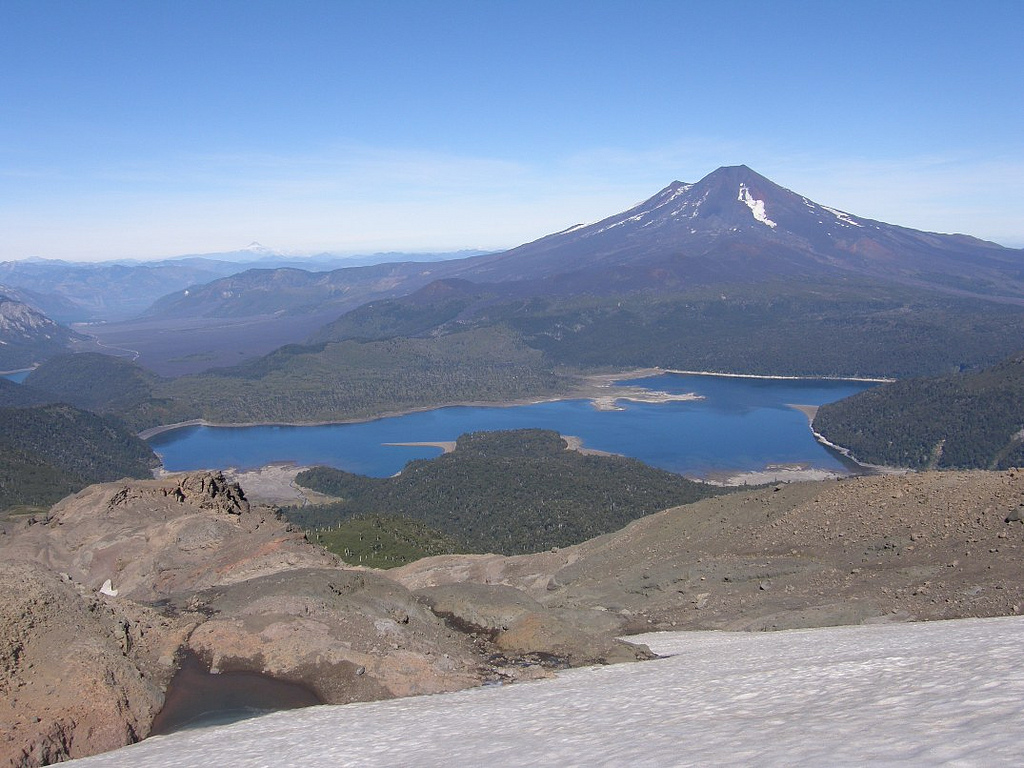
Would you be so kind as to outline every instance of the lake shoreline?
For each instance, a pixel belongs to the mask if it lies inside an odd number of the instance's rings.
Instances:
[[[575,389],[565,393],[543,397],[529,397],[512,400],[496,401],[456,401],[383,412],[376,415],[315,421],[290,422],[281,421],[241,422],[224,423],[210,421],[202,418],[151,427],[136,433],[140,439],[147,440],[162,433],[193,426],[199,426],[220,428],[325,426],[368,423],[379,420],[446,408],[465,407],[510,407],[576,400],[595,400],[605,395],[595,392],[612,386],[614,382],[659,375],[668,372],[657,368],[644,368],[609,374],[594,374],[583,377],[583,383]],[[624,396],[618,399],[628,399]]]
[[[151,427],[136,433],[140,439],[147,440],[162,433],[193,426],[223,428],[324,426],[367,423],[379,420],[446,408],[463,407],[510,407],[576,400],[592,400],[597,408],[601,409],[610,396],[605,391],[617,382],[669,374],[731,378],[791,381],[846,381],[862,383],[887,383],[893,379],[823,376],[791,376],[725,373],[710,371],[688,371],[655,367],[647,367],[612,373],[590,374],[583,376],[580,386],[563,394],[501,401],[456,401],[383,412],[376,415],[315,421],[214,422],[202,418]],[[701,397],[694,394],[674,395],[636,387],[647,394],[634,396],[627,392],[610,399],[616,399],[654,403],[695,400]]]
[[[911,471],[905,468],[866,463],[857,459],[849,449],[831,442],[820,433],[815,430],[813,426],[814,419],[820,406],[793,404],[786,404],[791,408],[799,411],[807,417],[810,430],[816,441],[825,447],[837,452],[864,470],[864,474],[901,474]]]
[[[692,376],[694,372],[673,371],[657,368],[645,368],[588,375],[580,379],[571,390],[547,396],[493,402],[481,401],[465,401],[403,409],[368,416],[310,422],[215,423],[202,418],[153,427],[138,434],[144,439],[192,426],[230,429],[290,427],[324,427],[369,424],[393,418],[458,408],[498,409],[557,403],[589,403],[595,411],[629,411],[629,403],[658,404],[704,400],[720,387],[746,387],[738,382],[734,385],[724,384],[726,379],[773,380],[783,387],[787,381],[866,384],[863,379],[841,379],[825,377],[772,377],[743,374],[721,375],[711,372],[697,372],[702,375],[724,381],[701,394],[686,389],[697,384],[684,381],[660,385],[671,391],[658,391],[659,382],[643,382],[650,387],[628,383],[633,380],[667,375]],[[826,463],[794,457],[780,462],[765,455],[766,463],[731,466],[729,460],[710,463],[711,470],[692,468],[688,471],[681,466],[674,470],[684,477],[711,484],[730,486],[841,478],[853,475],[892,472],[892,468],[875,467],[858,461],[839,446],[834,446],[813,431],[813,421],[818,406],[795,404],[783,401],[778,404],[803,413],[815,443],[827,449],[833,456],[832,462]],[[444,454],[454,450],[454,439],[429,434],[403,435],[401,430],[390,430],[385,446],[434,447]],[[265,477],[268,467],[284,464],[309,464],[309,459],[298,459],[300,453],[275,456],[263,454],[264,461],[272,459],[267,465],[257,462],[231,466],[231,472],[245,473],[261,472]],[[581,439],[563,434],[571,449],[587,453],[600,452],[586,447]],[[295,488],[290,479],[282,477],[283,483],[291,486],[289,496],[294,497]],[[465,432],[473,431],[472,426],[463,425]],[[172,437],[168,442],[175,443],[180,438]],[[154,447],[160,452],[160,441]],[[322,464],[324,459],[313,459]],[[798,385],[796,391],[805,391]]]

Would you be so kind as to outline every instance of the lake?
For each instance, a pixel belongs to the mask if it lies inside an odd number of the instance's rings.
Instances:
[[[470,431],[546,428],[581,438],[585,447],[634,457],[655,466],[692,477],[759,471],[773,465],[795,464],[840,473],[850,470],[850,463],[815,441],[805,415],[788,405],[819,405],[840,399],[875,385],[869,382],[834,380],[794,380],[678,374],[665,374],[621,383],[672,394],[695,393],[703,399],[657,403],[619,401],[622,410],[599,410],[588,400],[569,400],[504,407],[455,406],[358,423],[315,426],[184,427],[156,435],[148,440],[168,471],[236,467],[244,470],[282,461],[306,465],[320,464],[377,477],[393,476],[410,460],[438,456],[440,448],[420,446],[390,446],[386,443],[451,441]]]
[[[0,377],[13,381],[19,384],[23,382],[32,371],[31,368],[0,374]]]

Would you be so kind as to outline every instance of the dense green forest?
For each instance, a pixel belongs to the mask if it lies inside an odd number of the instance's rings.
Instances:
[[[25,408],[0,408],[0,510],[18,506],[47,506],[91,483],[116,480],[125,477],[149,477],[158,461],[149,446],[118,422],[62,403]]]
[[[614,296],[553,296],[511,300],[500,292],[501,286],[478,286],[462,281],[442,281],[412,296],[373,303],[350,312],[322,329],[318,338],[331,340],[434,335],[468,327],[509,327],[530,347],[543,352],[548,365],[581,370],[648,367],[780,375],[829,375],[887,377],[934,375],[994,363],[1015,351],[1016,340],[1024,338],[1024,315],[1018,306],[950,296],[862,279],[818,279],[814,281],[702,287],[674,294],[637,292]]]
[[[25,385],[50,395],[54,400],[117,419],[136,431],[158,424],[172,423],[192,418],[193,409],[186,403],[162,396],[160,389],[166,381],[129,360],[98,353],[80,353],[56,356],[43,363],[26,378]]]
[[[378,515],[362,515],[343,519],[332,528],[322,528],[307,534],[309,540],[320,545],[342,557],[347,563],[385,569],[400,566],[428,556],[459,553],[465,551],[457,540],[433,530],[420,521],[405,517]]]
[[[624,457],[587,455],[566,449],[566,443],[557,433],[544,430],[470,433],[459,438],[455,451],[434,459],[412,461],[394,478],[377,479],[323,467],[300,472],[297,482],[318,491],[344,499],[339,503],[283,509],[284,515],[311,532],[328,529],[349,518],[369,514],[409,517],[457,541],[466,551],[517,554],[577,543],[620,528],[638,517],[722,492],[714,488]]]
[[[136,430],[158,425],[200,418],[219,423],[241,423],[271,421],[308,422],[375,416],[387,411],[410,409],[460,401],[496,402],[566,391],[569,379],[553,372],[541,353],[525,346],[517,335],[505,328],[491,327],[430,338],[405,338],[286,346],[242,365],[172,380],[161,379],[129,361],[97,354],[66,355],[47,361],[29,376],[25,383],[72,404],[119,418]]]
[[[824,282],[799,288],[777,285],[741,286],[695,291],[671,297],[630,296],[618,301],[583,300],[551,302],[520,309],[510,306],[511,316],[502,319],[519,332],[527,344],[544,352],[551,362],[584,369],[605,366],[622,369],[649,366],[677,369],[780,375],[899,377],[940,374],[994,363],[1012,353],[1024,334],[1024,314],[1019,307],[853,281],[842,286]],[[495,315],[502,310],[496,306],[487,311]]]
[[[498,401],[554,393],[566,386],[544,361],[542,354],[525,346],[514,333],[499,327],[454,333],[434,338],[401,338],[373,341],[352,340],[308,346],[291,345],[238,367],[177,379],[159,387],[158,394],[192,406],[197,417],[224,422],[313,421],[372,416],[387,412],[462,401]]]
[[[34,388],[25,384],[18,384],[0,376],[0,408],[20,408],[56,402],[60,399],[48,393]]]
[[[1024,465],[1024,357],[1018,355],[983,370],[934,378],[907,379],[872,389],[819,408],[813,428],[834,443],[849,449],[858,460],[871,463],[916,468],[1002,468]]]

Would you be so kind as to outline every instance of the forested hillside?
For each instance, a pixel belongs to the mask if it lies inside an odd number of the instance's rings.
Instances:
[[[1024,356],[1018,355],[980,371],[935,378],[909,379],[874,388],[820,408],[814,421],[814,429],[832,442],[849,449],[858,460],[870,463],[916,468],[1005,468],[1024,465]]]
[[[0,511],[20,505],[47,506],[91,483],[111,481],[124,477],[147,478],[159,462],[147,444],[119,423],[69,405],[57,404],[25,408],[0,408]]]
[[[520,333],[528,346],[541,350],[552,363],[584,368],[605,366],[621,369],[651,366],[676,369],[776,375],[900,377],[943,374],[967,367],[990,365],[1013,353],[1024,334],[1024,314],[1020,307],[852,280],[795,284],[766,283],[755,287],[734,286],[696,290],[670,296],[631,295],[615,301],[584,299],[517,302],[480,309],[481,321],[501,320]]]
[[[56,402],[59,398],[24,384],[18,384],[0,376],[0,408],[20,408]]]
[[[192,418],[195,411],[192,405],[162,396],[161,389],[168,382],[127,359],[96,353],[64,354],[50,359],[33,371],[25,380],[26,385],[48,394],[57,401],[69,403],[77,407],[117,419],[136,431],[152,425],[171,423]]]
[[[160,378],[127,360],[95,354],[68,355],[47,362],[29,376],[26,383],[74,405],[117,417],[136,430],[168,423],[200,418],[219,423],[240,423],[270,421],[311,422],[371,416],[386,412],[464,401],[504,401],[565,391],[569,386],[564,377],[555,374],[539,352],[524,345],[517,335],[506,328],[493,327],[429,338],[405,338],[287,346],[243,365],[171,380]]]
[[[309,530],[326,529],[356,515],[382,514],[412,518],[460,542],[468,551],[516,554],[576,543],[620,528],[640,516],[719,493],[717,489],[624,457],[587,455],[566,449],[566,442],[557,433],[544,430],[519,430],[504,432],[476,433],[460,436],[455,451],[435,459],[411,461],[396,478],[377,479],[323,467],[300,473],[298,483],[344,500],[333,504],[284,509],[287,518]]]
[[[818,278],[796,282],[766,281],[758,285],[722,285],[675,292],[633,292],[618,296],[538,296],[519,299],[511,286],[481,286],[458,280],[441,280],[408,297],[376,302],[352,311],[322,329],[314,338],[324,340],[433,336],[471,328],[508,327],[518,333],[527,347],[543,352],[547,363],[581,369],[651,367],[777,375],[902,377],[937,374],[994,363],[1015,351],[1016,339],[1024,338],[1024,315],[1018,306],[885,284],[873,280]]]

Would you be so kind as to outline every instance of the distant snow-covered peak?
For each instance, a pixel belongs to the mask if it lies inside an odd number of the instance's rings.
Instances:
[[[239,251],[260,255],[269,256],[279,256],[284,254],[276,249],[268,248],[257,241],[254,241]]]

